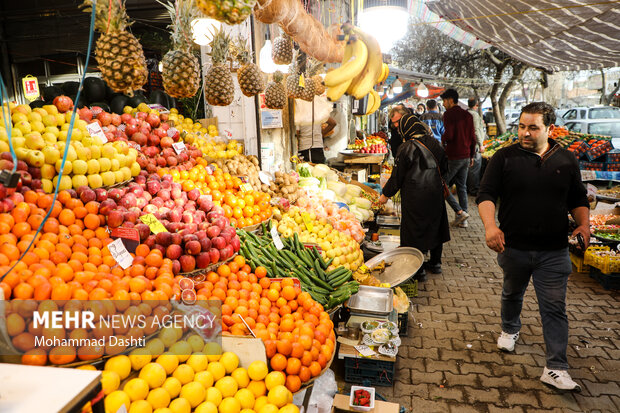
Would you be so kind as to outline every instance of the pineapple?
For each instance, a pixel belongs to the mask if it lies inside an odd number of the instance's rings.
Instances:
[[[237,71],[238,80],[240,88],[243,94],[248,97],[256,95],[264,90],[263,76],[258,66],[251,61],[251,54],[247,46],[247,42],[240,36],[234,47],[236,58],[241,65]]]
[[[289,74],[286,80],[286,84],[287,96],[290,98],[301,98],[302,93],[304,88],[299,85],[300,81],[300,76],[303,76],[300,70],[299,71],[298,56],[296,52],[294,54],[291,66],[290,64]]]
[[[244,21],[252,12],[253,8],[256,3],[256,0],[195,0],[199,9],[207,16],[230,25],[235,25]]]
[[[272,59],[275,64],[283,65],[287,65],[291,63],[293,55],[293,43],[291,37],[282,32],[281,32],[280,36],[274,39],[273,43],[272,54]]]
[[[162,74],[164,90],[169,95],[175,98],[189,98],[194,96],[198,90],[200,85],[200,67],[199,62],[192,52],[192,39],[191,22],[195,19],[199,17],[199,12],[195,6],[193,0],[177,0],[178,10],[178,16],[172,3],[164,4],[170,15],[173,24],[169,26],[172,30],[171,39],[174,48],[166,54],[162,61],[163,69]]]
[[[273,109],[283,109],[285,106],[287,98],[287,94],[284,86],[282,83],[283,75],[280,71],[276,71],[273,76],[273,81],[268,84],[265,91],[265,104],[268,108]]]
[[[312,67],[310,70],[310,79],[314,84],[314,91],[315,95],[322,95],[325,91],[325,86],[323,82],[323,78],[319,75],[323,70],[323,63],[315,59],[312,59]]]
[[[124,4],[124,0],[110,2],[104,1],[96,1],[95,29],[101,33],[96,43],[95,57],[103,79],[114,92],[126,94],[133,97],[133,91],[141,89],[147,81],[148,74],[146,62],[142,47],[136,38],[125,29],[132,23],[129,23]],[[92,0],[85,0],[82,6],[89,13],[92,9]]]
[[[314,80],[306,74],[304,74],[304,86],[301,90],[298,97],[306,101],[311,101],[314,99],[316,88]]]
[[[211,51],[212,65],[206,74],[205,79],[205,99],[210,105],[223,106],[229,105],[234,100],[234,86],[232,76],[227,65],[227,61],[230,45],[230,36],[226,34],[223,28],[219,30],[215,30],[211,44]]]

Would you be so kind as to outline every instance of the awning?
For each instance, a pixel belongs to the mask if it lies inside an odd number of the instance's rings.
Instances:
[[[429,9],[441,17],[480,39],[489,43],[513,57],[533,66],[553,71],[595,69],[620,65],[620,1],[588,0],[552,0],[534,2],[501,0],[432,0],[425,2]]]

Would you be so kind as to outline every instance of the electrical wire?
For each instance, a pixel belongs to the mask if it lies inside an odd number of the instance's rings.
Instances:
[[[68,133],[63,156],[59,173],[57,177],[57,181],[53,196],[53,199],[49,209],[46,214],[34,235],[33,239],[13,266],[6,271],[7,272],[0,277],[0,282],[8,275],[23,258],[31,248],[36,239],[49,217],[55,204],[59,190],[59,188],[70,146],[73,127],[77,112],[77,107],[75,104],[74,107],[69,125]],[[90,25],[89,39],[84,71],[78,90],[75,101],[78,102],[81,93],[84,80],[86,76],[90,57],[94,34],[94,27],[96,7],[96,0],[92,0],[92,7]],[[0,75],[0,85],[3,85],[1,74]],[[8,106],[8,94],[7,96],[7,108]],[[17,162],[15,162],[14,168],[16,168]],[[10,136],[9,138],[9,144],[11,141]],[[13,156],[15,156],[13,151]]]

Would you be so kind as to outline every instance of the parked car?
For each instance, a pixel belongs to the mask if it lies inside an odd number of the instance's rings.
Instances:
[[[620,138],[620,117],[616,119],[586,119],[575,121],[566,121],[565,127],[570,131],[591,134],[609,136],[613,138]]]
[[[564,121],[567,122],[571,120],[580,120],[584,119],[588,120],[603,119],[620,119],[620,108],[616,107],[608,106],[601,106],[597,107],[582,107],[572,108],[566,111],[563,116]]]

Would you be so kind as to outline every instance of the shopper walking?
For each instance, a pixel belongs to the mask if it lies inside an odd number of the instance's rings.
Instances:
[[[400,190],[402,202],[402,214],[400,234],[401,246],[417,248],[423,252],[430,250],[430,259],[425,266],[431,273],[441,273],[441,259],[443,243],[450,240],[448,220],[444,197],[442,174],[447,170],[448,162],[444,150],[425,124],[413,115],[405,115],[398,118],[399,133],[407,139],[401,146],[390,178],[383,188],[379,202],[384,203]],[[417,280],[424,281],[426,277],[424,266],[416,275]],[[395,116],[389,119],[394,120]]]
[[[402,116],[411,114],[410,110],[400,103],[399,105],[393,106],[388,115],[389,126],[390,130],[390,138],[389,142],[393,157],[396,158],[400,145],[404,142],[403,138],[400,134],[398,124]]]
[[[439,113],[436,100],[432,99],[427,101],[427,105],[428,111],[420,116],[420,120],[427,124],[431,129],[434,137],[439,141],[441,141],[441,137],[445,130],[443,122],[443,116]]]
[[[572,153],[560,147],[550,136],[554,129],[555,114],[553,107],[543,102],[535,102],[524,107],[520,115],[518,133],[519,143],[499,150],[491,159],[483,176],[477,201],[480,214],[485,227],[487,246],[498,253],[498,262],[504,274],[501,302],[501,320],[502,332],[497,342],[498,349],[513,352],[521,327],[520,316],[524,295],[531,277],[538,300],[546,349],[546,365],[540,380],[558,389],[580,391],[580,386],[572,380],[567,371],[568,320],[566,313],[566,293],[568,277],[572,270],[567,247],[568,222],[567,215],[569,211],[579,227],[572,232],[573,236],[581,235],[587,248],[590,233],[588,202],[576,158]],[[495,222],[495,209],[499,201],[499,229]]]
[[[446,199],[456,215],[453,226],[468,227],[467,219],[469,218],[468,209],[467,189],[466,184],[469,165],[473,165],[476,147],[476,143],[472,116],[458,105],[459,94],[455,89],[447,89],[441,96],[446,111],[443,116],[445,130],[442,136],[442,140],[449,162],[449,169],[445,180],[450,186],[454,181],[457,191],[458,203],[451,192]]]
[[[469,168],[467,182],[467,189],[469,194],[475,196],[477,195],[479,188],[482,159],[482,153],[484,149],[484,138],[485,140],[484,124],[482,119],[478,112],[479,104],[477,98],[468,98],[468,112],[472,115],[476,141],[476,150],[473,165]]]

